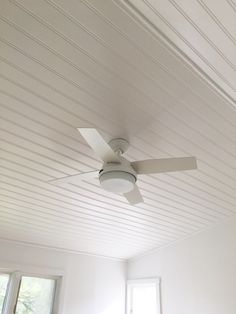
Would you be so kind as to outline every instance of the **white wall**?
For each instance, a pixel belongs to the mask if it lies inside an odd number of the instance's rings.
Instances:
[[[162,314],[236,314],[236,218],[233,219],[216,226],[212,229],[185,240],[177,243],[173,246],[162,249],[157,252],[129,262],[128,269],[128,275],[129,279],[157,276],[161,276],[162,294]]]
[[[124,262],[116,261],[89,256],[72,254],[51,250],[10,243],[0,240],[0,268],[9,267],[13,269],[27,271],[37,273],[42,273],[54,275],[59,274],[64,274],[60,309],[60,313],[69,314],[124,314],[125,310],[125,286],[126,266]]]

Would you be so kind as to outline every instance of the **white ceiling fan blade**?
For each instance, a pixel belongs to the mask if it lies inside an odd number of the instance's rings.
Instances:
[[[105,162],[120,162],[120,161],[117,155],[103,138],[99,132],[94,128],[77,128],[77,129],[97,155]]]
[[[177,158],[157,159],[143,160],[139,161],[131,162],[131,164],[134,169],[137,173],[138,174],[150,174],[166,172],[170,172],[187,170],[196,169],[197,167],[196,157],[184,157],[182,158]]]
[[[62,185],[77,183],[83,180],[87,180],[92,179],[98,177],[99,170],[94,170],[93,171],[85,172],[60,178],[51,180],[47,182],[49,183],[60,186],[64,186]]]
[[[133,190],[127,193],[123,194],[126,199],[128,200],[129,204],[134,205],[139,203],[144,202],[141,194],[139,189],[137,185],[135,183]]]

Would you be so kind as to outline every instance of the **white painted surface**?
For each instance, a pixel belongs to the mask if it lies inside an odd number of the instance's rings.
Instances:
[[[236,10],[236,4],[234,0],[221,1],[207,0],[161,0],[157,1],[153,0],[129,0],[137,9],[144,14],[148,21],[152,23],[158,29],[196,64],[216,83],[222,87],[232,98],[236,99],[236,73],[235,69],[236,65],[236,20],[235,16]]]
[[[42,245],[122,258],[129,258],[150,249],[162,246],[201,231],[235,213],[236,203],[236,110],[201,78],[195,70],[180,58],[155,35],[146,30],[138,18],[131,17],[129,8],[122,9],[123,0],[112,1],[102,0],[36,0],[1,0],[0,8],[0,238],[15,239]],[[131,145],[125,156],[131,161],[154,158],[197,156],[198,170],[139,177],[138,184],[144,200],[143,204],[131,207],[124,198],[101,189],[97,180],[82,182],[65,188],[48,184],[49,180],[101,168],[102,164],[75,128],[92,126],[98,128],[107,141],[120,136],[129,139]],[[187,27],[185,17],[180,17],[173,0],[156,1],[155,5],[161,4],[160,9],[171,15],[169,19],[177,28],[190,33],[188,38],[195,39],[192,35],[193,27]],[[182,1],[178,3],[189,12],[193,5],[200,7],[199,1]],[[201,15],[193,13],[206,32],[212,31]],[[222,40],[222,49],[227,49],[228,41]],[[137,6],[149,2],[134,0]],[[234,83],[233,76],[227,71],[226,76]],[[236,54],[232,53],[228,56],[233,63]],[[220,13],[221,9],[213,5],[207,4]],[[220,35],[216,27],[217,40]]]
[[[61,296],[60,297],[60,314],[125,314],[125,263],[120,261],[116,261],[89,256],[68,253],[44,249],[0,241],[0,268],[9,268],[12,270],[22,270],[26,272],[44,274],[59,275],[63,276]]]
[[[236,304],[235,292],[236,274],[236,220],[235,218],[212,229],[202,233],[196,236],[180,242],[174,246],[159,250],[158,252],[130,261],[128,269],[128,276],[130,279],[156,276],[161,276],[162,304],[163,310],[162,314],[220,314],[224,313],[231,314],[235,314]]]

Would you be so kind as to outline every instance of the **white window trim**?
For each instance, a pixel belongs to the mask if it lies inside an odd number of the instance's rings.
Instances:
[[[41,266],[24,263],[15,263],[11,261],[7,260],[1,260],[0,263],[0,271],[3,273],[12,273],[17,271],[22,272],[26,274],[32,274],[37,277],[41,275],[46,276],[50,276],[59,278],[61,279],[57,282],[58,286],[57,284],[58,289],[56,291],[56,301],[54,309],[52,314],[63,314],[64,312],[64,307],[65,291],[67,283],[67,273],[64,269],[52,267],[45,266]],[[9,314],[13,314],[11,313],[6,313]]]
[[[39,273],[23,271],[15,271],[11,268],[12,269],[8,269],[4,267],[4,268],[0,269],[0,273],[10,274],[8,275],[10,276],[6,294],[6,299],[3,310],[3,314],[14,314],[15,312],[15,308],[17,301],[22,276],[26,276],[40,278],[51,279],[55,280],[55,287],[53,299],[53,305],[52,309],[51,314],[59,314],[59,301],[61,293],[62,281],[62,276],[44,274],[41,272]]]
[[[156,297],[157,303],[157,309],[160,310],[156,313],[159,314],[163,313],[162,312],[161,305],[161,281],[159,277],[155,277],[157,278],[145,278],[139,279],[127,280],[126,289],[126,314],[132,314],[131,306],[132,302],[132,288],[138,285],[143,285],[154,284],[156,285],[157,299]]]

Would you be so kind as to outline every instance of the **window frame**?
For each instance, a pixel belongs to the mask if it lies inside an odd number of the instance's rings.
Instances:
[[[62,276],[50,275],[40,273],[36,273],[21,271],[15,271],[3,269],[0,269],[0,273],[9,275],[9,280],[7,289],[6,294],[6,298],[5,300],[3,309],[2,314],[15,314],[18,299],[22,277],[42,278],[46,279],[50,279],[55,281],[55,285],[53,295],[52,305],[51,312],[50,314],[57,314],[59,309],[59,297],[61,288],[62,280]]]
[[[161,281],[159,277],[154,277],[156,278],[145,278],[139,279],[127,280],[126,287],[126,314],[131,314],[133,313],[132,306],[132,289],[135,287],[143,285],[149,285],[154,284],[156,288],[156,292],[157,314],[161,314],[162,313],[161,304]]]
[[[6,271],[5,269],[3,270],[0,269],[0,275],[8,275],[9,277],[6,289],[4,300],[2,309],[2,313],[5,314],[5,311],[7,299],[9,288],[11,276],[11,272]]]

